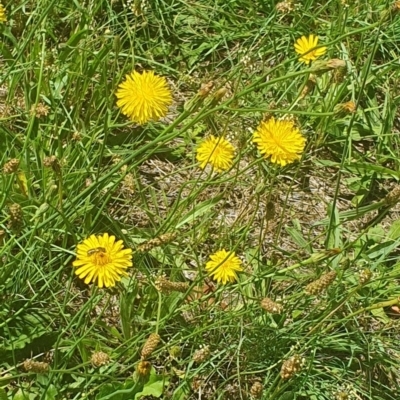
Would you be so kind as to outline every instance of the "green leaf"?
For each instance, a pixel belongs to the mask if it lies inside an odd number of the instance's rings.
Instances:
[[[29,396],[26,394],[25,393],[22,389],[19,389],[15,395],[13,396],[13,400],[29,400]]]
[[[388,237],[389,239],[396,240],[400,237],[400,220],[397,220],[393,222],[389,230]]]
[[[7,394],[5,390],[6,389],[0,388],[0,400],[8,400]]]
[[[159,397],[163,394],[163,390],[164,386],[163,382],[156,382],[152,384],[144,387],[143,391],[137,394],[136,393],[135,400],[143,397],[144,396],[150,396]]]
[[[390,319],[386,314],[383,309],[384,308],[380,308],[376,309],[372,309],[371,312],[377,319],[386,324],[390,322]]]
[[[57,398],[58,392],[55,386],[51,384],[50,384],[46,392],[45,400],[56,400]]]
[[[294,400],[295,398],[295,392],[291,391],[286,391],[285,394],[284,392],[280,398],[282,400]]]
[[[372,240],[376,243],[381,243],[385,236],[385,230],[381,227],[383,226],[376,226],[371,228],[370,228],[368,232],[368,238]]]
[[[292,318],[295,319],[299,317],[303,314],[303,311],[301,310],[293,310],[292,314]]]

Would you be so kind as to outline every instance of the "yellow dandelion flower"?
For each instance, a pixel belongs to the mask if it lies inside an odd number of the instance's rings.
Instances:
[[[202,142],[197,149],[196,159],[200,163],[200,167],[204,169],[208,162],[212,167],[216,172],[221,172],[228,169],[232,166],[234,156],[235,148],[229,141],[222,137],[217,138],[211,135]]]
[[[266,158],[271,157],[271,162],[284,166],[297,160],[300,158],[305,146],[305,139],[301,134],[299,129],[295,127],[293,122],[288,120],[276,120],[272,117],[266,121],[262,121],[256,130],[253,135],[253,140],[257,145],[259,151]]]
[[[77,245],[77,259],[73,262],[73,266],[77,268],[75,272],[86,284],[97,281],[97,285],[101,288],[104,286],[109,287],[115,286],[116,282],[121,280],[121,276],[127,276],[126,269],[132,265],[132,249],[124,249],[123,240],[115,241],[115,236],[111,236],[107,233],[98,236],[92,235],[81,243]]]
[[[5,10],[4,6],[0,3],[0,23],[2,23],[7,22],[7,19]]]
[[[308,65],[310,62],[315,60],[322,55],[326,53],[327,49],[326,47],[322,47],[314,49],[318,43],[318,36],[312,34],[307,38],[304,36],[298,39],[294,45],[296,51],[300,56],[299,61],[304,63]]]
[[[216,281],[225,285],[228,281],[233,282],[237,280],[237,276],[236,272],[243,271],[242,264],[241,260],[236,256],[234,252],[228,252],[225,250],[220,250],[210,256],[210,261],[207,262],[205,268],[208,272]]]
[[[172,95],[165,78],[156,76],[153,71],[145,71],[141,74],[138,72],[134,71],[126,76],[126,80],[118,86],[116,93],[117,101],[117,106],[121,109],[122,113],[138,124],[143,124],[151,120],[156,121],[167,114],[168,108],[172,103]]]

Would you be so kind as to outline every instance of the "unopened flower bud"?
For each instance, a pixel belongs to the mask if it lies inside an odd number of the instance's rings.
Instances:
[[[152,364],[150,362],[141,360],[138,364],[136,368],[136,372],[138,377],[142,380],[146,380],[149,376],[151,371]]]
[[[159,246],[165,243],[167,243],[171,241],[176,237],[176,233],[165,233],[167,234],[163,234],[158,237],[147,241],[138,246],[137,251],[140,252],[147,252],[154,248]]]
[[[250,393],[253,398],[258,399],[262,397],[263,387],[262,383],[258,381],[254,382],[250,389]]]
[[[357,108],[357,107],[356,103],[352,101],[348,101],[348,102],[337,104],[334,108],[334,112],[337,114],[351,114],[356,112]]]
[[[164,276],[160,276],[160,277],[156,279],[155,284],[156,288],[161,292],[167,294],[171,292],[179,292],[184,293],[188,290],[189,286],[189,284],[185,282],[173,282],[168,279]]]
[[[45,362],[41,362],[35,361],[31,359],[28,359],[23,362],[23,368],[28,372],[41,373],[45,373],[49,371],[49,364]]]
[[[316,295],[321,293],[327,289],[335,279],[336,277],[336,273],[335,271],[331,271],[323,275],[318,279],[312,282],[306,286],[305,291],[307,294]]]
[[[96,352],[94,352],[91,357],[91,362],[94,367],[99,367],[107,364],[110,362],[110,358],[108,354],[100,351]]]
[[[59,162],[56,156],[52,155],[54,156],[45,157],[43,160],[43,165],[48,168],[52,168],[54,172],[58,175],[60,175],[61,171],[60,163]]]
[[[14,157],[13,159],[11,159],[7,162],[4,164],[3,169],[4,174],[9,174],[16,173],[18,170],[20,161]]]
[[[299,355],[295,355],[284,361],[280,372],[281,378],[285,380],[289,379],[296,375],[299,371],[301,371],[304,361]]]
[[[400,185],[399,185],[395,187],[394,188],[392,191],[387,194],[384,200],[385,204],[389,206],[393,206],[399,202],[400,198]]]
[[[161,339],[159,335],[156,333],[152,333],[148,338],[145,343],[141,352],[141,359],[144,360],[148,358],[153,352],[157,347]]]
[[[211,354],[209,347],[210,346],[206,346],[202,348],[197,350],[196,350],[193,356],[193,361],[200,364],[208,360]]]
[[[261,307],[268,312],[274,314],[280,314],[282,311],[283,306],[275,302],[269,298],[264,298],[261,302]]]
[[[203,98],[207,97],[214,86],[214,82],[212,81],[205,83],[202,84],[200,89],[198,93],[198,97],[199,95],[202,99]]]

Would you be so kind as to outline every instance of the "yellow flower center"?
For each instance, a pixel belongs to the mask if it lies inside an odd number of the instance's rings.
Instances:
[[[140,87],[141,95],[146,101],[152,101],[154,97],[154,91],[152,87],[142,85],[141,89]]]
[[[111,260],[107,253],[101,252],[97,252],[91,256],[92,258],[93,263],[98,266],[103,266],[109,263],[110,263]]]

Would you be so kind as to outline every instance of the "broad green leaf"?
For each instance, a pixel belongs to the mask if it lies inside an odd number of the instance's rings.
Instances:
[[[367,237],[372,240],[376,243],[381,243],[385,236],[385,230],[381,227],[383,226],[378,225],[369,229]]]
[[[390,319],[386,314],[383,309],[384,308],[377,308],[379,309],[375,309],[371,310],[371,312],[377,319],[386,324],[390,322]]]
[[[393,240],[398,240],[396,239],[400,238],[400,220],[397,220],[393,222],[389,230],[388,237]]]

